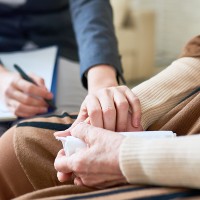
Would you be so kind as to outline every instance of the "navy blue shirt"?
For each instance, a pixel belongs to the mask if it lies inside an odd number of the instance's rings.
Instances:
[[[117,41],[114,32],[112,11],[109,0],[31,0],[27,0],[20,5],[10,5],[13,3],[1,3],[1,0],[0,1],[0,50],[1,52],[21,50],[27,42],[32,41],[40,47],[43,47],[53,45],[58,45],[61,50],[61,55],[72,60],[80,61],[82,84],[87,88],[87,81],[84,73],[91,67],[101,64],[105,64],[113,66],[116,69],[118,77],[122,77],[122,70],[120,58],[117,45]]]

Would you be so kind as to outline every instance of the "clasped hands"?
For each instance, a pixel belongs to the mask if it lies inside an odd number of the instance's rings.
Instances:
[[[84,185],[89,187],[102,188],[113,186],[115,185],[127,183],[127,182],[120,169],[119,164],[119,155],[120,147],[125,136],[121,135],[115,132],[132,131],[142,131],[142,128],[140,124],[141,114],[140,102],[128,87],[124,86],[119,86],[115,87],[112,87],[99,90],[96,94],[89,94],[83,102],[77,119],[69,129],[64,131],[56,132],[54,136],[66,136],[71,135],[82,140],[87,144],[87,148],[78,151],[70,156],[66,156],[63,149],[58,152],[54,165],[56,170],[59,181],[64,182],[70,179],[73,173],[75,175],[74,184],[79,185]]]

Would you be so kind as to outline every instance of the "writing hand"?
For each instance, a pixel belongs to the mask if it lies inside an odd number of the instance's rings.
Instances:
[[[18,73],[13,73],[5,70],[1,72],[0,77],[0,91],[2,95],[3,99],[8,106],[14,113],[15,114],[20,117],[31,117],[37,114],[41,114],[47,112],[48,108],[48,106],[44,99],[52,99],[52,94],[46,89],[45,84],[43,79],[35,75],[30,75],[37,84],[38,85],[35,85],[23,79]]]

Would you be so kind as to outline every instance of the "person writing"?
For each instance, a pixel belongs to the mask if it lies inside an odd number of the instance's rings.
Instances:
[[[88,1],[82,0],[77,1],[69,0],[62,0],[56,1],[48,0],[43,4],[39,1],[33,1],[27,0],[25,1],[10,2],[0,1],[1,24],[0,37],[1,39],[0,52],[8,52],[39,48],[51,45],[56,45],[60,47],[61,58],[58,64],[58,78],[56,98],[56,106],[61,110],[78,111],[81,104],[87,94],[82,85],[89,90],[87,92],[95,97],[96,93],[99,89],[118,85],[118,80],[123,79],[121,63],[112,21],[112,10],[109,1],[105,0]],[[29,74],[37,85],[35,85],[23,79],[19,74],[10,72],[0,65],[0,93],[1,99],[17,116],[27,118],[46,113],[48,109],[48,105],[43,99],[52,100],[53,94],[46,89],[43,78],[33,74]],[[111,105],[113,113],[113,104],[110,105],[109,96],[103,100],[106,111]],[[1,133],[11,126],[9,124],[1,123]],[[122,91],[117,91],[117,96],[122,95]],[[79,66],[78,61],[80,61],[80,78],[79,75]],[[115,122],[110,126],[114,129]],[[108,118],[106,113],[102,117]],[[139,120],[134,119],[137,125]],[[121,115],[121,120],[125,117]],[[104,112],[110,112],[109,110]]]

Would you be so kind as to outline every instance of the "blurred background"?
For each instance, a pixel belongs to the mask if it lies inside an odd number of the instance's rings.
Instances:
[[[114,22],[117,38],[118,38],[120,54],[121,54],[125,78],[129,86],[135,85],[159,72],[170,64],[174,60],[178,57],[182,49],[188,40],[197,35],[200,34],[200,14],[199,10],[200,6],[200,0],[123,0],[110,0],[113,7],[114,15]]]

